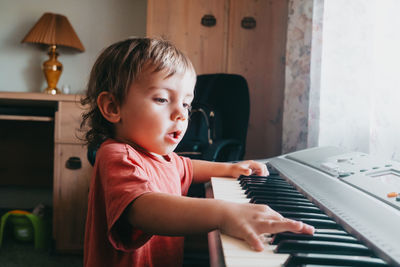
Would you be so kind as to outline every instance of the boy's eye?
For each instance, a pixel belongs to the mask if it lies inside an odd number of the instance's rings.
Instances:
[[[191,111],[191,107],[192,108],[190,104],[184,103],[183,106],[185,108],[190,111]]]
[[[161,103],[166,103],[169,101],[165,98],[155,98],[155,101]]]

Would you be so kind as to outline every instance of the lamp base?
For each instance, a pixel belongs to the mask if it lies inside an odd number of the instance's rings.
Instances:
[[[49,58],[48,60],[44,62],[42,68],[48,85],[46,89],[45,88],[44,93],[55,95],[56,94],[60,94],[61,92],[57,87],[57,83],[62,72],[62,64],[57,60],[58,54],[56,51],[56,45],[51,45],[49,48],[49,53],[48,51]]]
[[[54,95],[63,93],[60,91],[62,90],[60,90],[57,88],[52,88],[46,87],[48,88],[44,89],[43,93]]]

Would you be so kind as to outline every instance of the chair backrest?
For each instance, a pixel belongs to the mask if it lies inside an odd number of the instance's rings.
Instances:
[[[246,80],[241,75],[220,73],[218,74],[204,74],[198,76],[195,88],[195,96],[192,105],[194,109],[202,108],[206,114],[210,114],[213,116],[208,116],[210,127],[208,134],[211,135],[212,143],[220,140],[233,139],[240,143],[242,150],[238,156],[233,160],[241,160],[244,155],[249,117],[249,92]],[[184,138],[178,147],[176,151],[187,151],[192,145],[193,140],[207,140],[207,137],[194,136],[200,132],[205,132],[199,124],[204,122],[200,118],[200,114],[193,113],[192,116],[198,116],[195,118],[191,118],[189,122],[188,130]],[[211,144],[200,144],[202,148]]]

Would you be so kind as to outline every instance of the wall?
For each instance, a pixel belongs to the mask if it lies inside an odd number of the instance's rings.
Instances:
[[[41,16],[46,12],[58,13],[66,16],[69,20],[87,51],[79,53],[63,47],[59,48],[59,60],[63,65],[63,72],[58,83],[60,89],[65,85],[69,85],[72,93],[79,93],[84,90],[91,67],[100,51],[105,47],[114,42],[132,36],[145,36],[146,22],[146,0],[86,0],[82,1],[78,0],[63,1],[57,0],[20,0],[16,1],[10,0],[0,0],[0,91],[33,92],[39,92],[47,86],[44,76],[41,70],[41,65],[48,57],[46,48],[33,44],[21,44],[20,42]]]
[[[315,146],[319,131],[319,99],[320,77],[320,68],[322,48],[322,16],[324,1],[318,0],[289,0],[289,8],[288,25],[286,55],[285,82],[285,93],[283,119],[282,148],[282,153],[286,153],[306,148],[310,146]]]

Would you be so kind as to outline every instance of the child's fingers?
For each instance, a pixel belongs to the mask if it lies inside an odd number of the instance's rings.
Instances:
[[[315,228],[313,226],[303,223],[303,227],[300,232],[301,233],[313,235],[315,231]]]
[[[297,232],[298,233],[313,234],[315,228],[300,221],[292,220],[284,217],[279,213],[274,210],[267,205],[259,204],[255,204],[255,208],[262,213],[262,217],[264,222],[261,223],[261,227],[258,230],[258,232],[263,233],[275,233],[285,231]],[[264,230],[267,229],[267,231]]]
[[[312,234],[314,233],[314,227],[311,226],[303,223],[304,222],[292,220],[285,218],[277,221],[268,221],[265,225],[263,230],[267,233],[277,233],[287,231],[299,233]]]
[[[241,174],[247,176],[251,175],[253,171],[252,170],[249,166],[241,166]]]
[[[235,164],[236,168],[234,169],[234,173],[231,175],[234,177],[239,177],[241,175],[247,176],[251,175],[253,171],[252,170],[249,165],[250,164],[239,163]]]
[[[279,213],[274,210],[267,205],[259,204],[255,204],[258,205],[263,206],[263,207],[265,214],[268,217],[265,219],[269,220],[271,219],[274,220],[281,220],[285,218]]]
[[[259,234],[258,236],[254,231],[251,231],[250,228],[247,234],[244,238],[245,242],[254,250],[258,251],[262,251],[264,249],[264,245],[260,238]]]
[[[253,161],[246,161],[247,165],[247,167],[251,170],[251,174],[261,176],[268,176],[269,173],[267,168],[266,165],[259,162]]]
[[[246,175],[246,176],[250,175],[267,176],[268,176],[269,173],[265,164],[263,164],[253,161],[245,161],[247,162],[243,162],[239,165],[240,169],[241,175]]]
[[[251,248],[257,251],[261,251],[265,248],[261,237],[263,233],[271,233],[271,234],[288,231],[297,233],[312,234],[314,233],[314,227],[306,224],[300,221],[296,221],[284,218],[280,219],[274,219],[276,220],[270,218],[261,225],[263,226],[258,229],[255,228],[256,232],[250,229],[247,230],[247,234],[244,236],[244,240],[248,243]]]
[[[265,164],[257,163],[255,161],[256,166],[257,167],[253,168],[253,173],[254,175],[263,176],[268,176],[269,174],[268,170]]]

